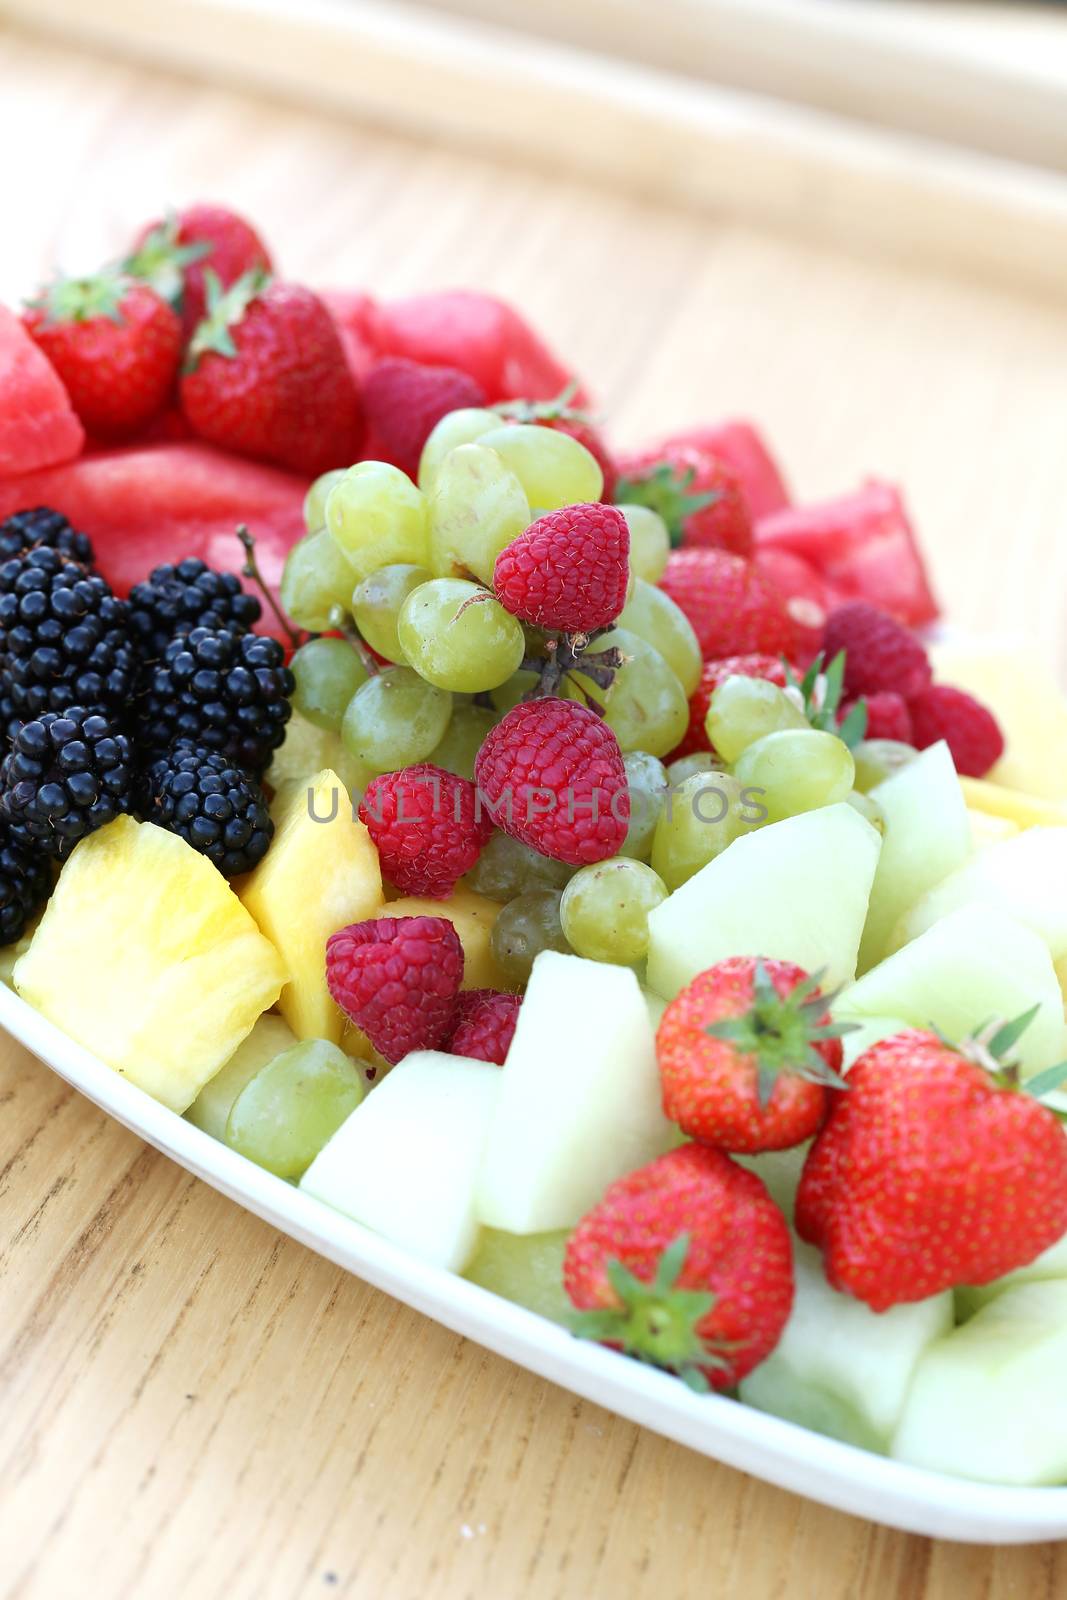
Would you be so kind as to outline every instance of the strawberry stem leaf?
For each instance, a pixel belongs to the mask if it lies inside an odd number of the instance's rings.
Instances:
[[[693,493],[691,487],[697,474],[694,467],[679,469],[664,461],[635,477],[621,477],[615,491],[615,504],[636,504],[645,506],[659,514],[667,526],[672,547],[682,544],[685,525],[689,517],[716,504],[723,496],[720,490]]]

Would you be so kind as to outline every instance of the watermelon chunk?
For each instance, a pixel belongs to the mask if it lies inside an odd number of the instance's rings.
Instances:
[[[197,555],[217,569],[238,571],[244,556],[233,530],[244,521],[256,538],[261,569],[267,582],[276,588],[287,551],[304,532],[303,503],[308,481],[271,467],[245,461],[198,443],[176,443],[101,451],[70,464],[0,481],[0,521],[19,510],[43,504],[59,510],[94,541],[100,569],[122,595],[159,563]]]
[[[739,478],[753,520],[757,521],[790,505],[790,496],[780,468],[757,428],[750,421],[728,420],[715,425],[701,425],[673,434],[661,442],[665,445],[698,447],[720,458]]]
[[[320,298],[327,307],[336,325],[350,370],[358,383],[379,358],[378,333],[376,325],[377,303],[371,296],[360,291],[320,291]]]
[[[16,316],[0,305],[0,479],[71,460],[78,455],[84,444],[84,431],[72,407],[64,385],[43,351],[38,347]]]
[[[804,558],[845,599],[865,599],[913,627],[935,620],[939,610],[908,513],[898,490],[890,484],[872,480],[853,494],[815,505],[783,509],[758,521],[756,533],[757,551],[787,551]]]

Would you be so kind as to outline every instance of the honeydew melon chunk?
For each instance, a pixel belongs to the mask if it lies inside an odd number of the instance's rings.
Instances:
[[[1046,942],[1055,961],[1067,955],[1067,829],[1059,827],[1034,827],[989,846],[922,896],[900,920],[890,942],[893,949],[917,937],[950,912],[968,904],[980,903],[1000,910],[1037,932]]]
[[[1067,1233],[1029,1263],[985,1285],[958,1287],[955,1292],[958,1320],[964,1320],[1006,1291],[1026,1283],[1050,1280],[1067,1280]]]
[[[874,1044],[909,1029],[912,1025],[898,1018],[878,1017],[853,1018],[842,1013],[839,1019],[852,1022],[855,1029],[842,1037],[842,1069],[845,1074],[862,1054]],[[842,998],[847,1006],[847,990]],[[834,1006],[834,1015],[838,1017],[838,1008]]]
[[[793,961],[810,972],[823,971],[823,988],[836,988],[854,977],[858,949],[881,845],[879,833],[848,804],[844,802],[799,815],[743,835],[681,886],[650,914],[647,982],[654,991],[670,999],[702,971],[731,956],[748,955]]]
[[[566,1229],[534,1234],[518,1235],[484,1227],[479,1236],[476,1250],[463,1274],[467,1280],[568,1327],[573,1307],[563,1287],[562,1273],[564,1256],[570,1231]]]
[[[610,1183],[662,1153],[674,1142],[675,1127],[663,1115],[652,1028],[638,981],[630,969],[547,951],[536,957],[505,1065],[478,1190],[477,1211],[484,1224],[519,1235],[571,1227],[601,1198]]]
[[[1038,1013],[1015,1046],[1024,1079],[1060,1061],[1067,1053],[1063,998],[1048,948],[1037,933],[999,911],[976,903],[953,912],[882,962],[840,995],[833,1012],[843,1020],[896,1016],[914,1028],[936,1027],[952,1041],[960,1041],[994,1017],[1009,1020],[1038,1005]]]
[[[1012,822],[1021,830],[1036,825],[1055,826],[1067,826],[1067,805],[986,780],[960,776],[960,785],[968,807],[989,817]]]
[[[222,1142],[230,1110],[236,1098],[261,1068],[297,1043],[296,1037],[281,1016],[266,1014],[259,1019],[248,1036],[229,1060],[204,1086],[185,1114],[187,1119]]]
[[[479,1230],[473,1200],[484,1147],[502,1079],[499,1066],[431,1050],[407,1055],[348,1117],[303,1175],[299,1188],[412,1252],[421,1259],[459,1273],[474,1252]]]
[[[965,803],[948,745],[941,740],[873,789],[870,798],[879,805],[885,820],[884,837],[859,954],[858,969],[862,974],[885,955],[888,938],[902,913],[925,892],[969,858],[972,850],[970,826]]]
[[[792,1312],[775,1351],[739,1384],[742,1401],[810,1429],[867,1449],[886,1452],[902,1413],[912,1378],[922,1355],[954,1326],[952,1292],[875,1313],[859,1300],[834,1290],[826,1279],[818,1251],[794,1240],[795,1297]]]
[[[969,691],[990,708],[1000,724],[1006,740],[1006,751],[988,776],[996,784],[1062,803],[1067,793],[1067,702],[1055,677],[1038,655],[1017,642],[997,647],[966,648],[947,644],[935,647],[932,654],[938,679]]]
[[[919,1361],[890,1450],[894,1458],[929,1469],[981,1481],[1021,1486],[1052,1485],[1067,1481],[1067,1280],[1025,1283],[996,1297],[970,1320],[930,1346]]]
[[[1020,830],[1018,823],[1006,817],[996,815],[969,806],[968,811],[972,848],[977,852],[1003,840],[1017,835]]]
[[[774,1202],[791,1223],[793,1218],[796,1194],[805,1161],[811,1146],[811,1140],[800,1145],[778,1151],[767,1151],[754,1154],[736,1154],[732,1158],[761,1178]]]

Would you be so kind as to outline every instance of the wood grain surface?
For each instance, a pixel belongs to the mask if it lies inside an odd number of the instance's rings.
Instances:
[[[1041,1600],[1067,1591],[1067,1557],[1055,1546],[994,1550],[942,1544],[890,1532],[800,1501],[639,1430],[483,1352],[346,1276],[213,1193],[106,1119],[11,1042],[0,1051],[0,1587],[16,1597],[290,1597],[339,1593],[393,1600],[631,1596],[941,1600]],[[257,218],[293,276],[391,293],[470,282],[514,296],[595,385],[620,440],[732,411],[761,418],[803,496],[831,493],[876,470],[906,485],[948,608],[966,628],[1026,633],[1060,666],[1067,570],[1067,454],[1063,446],[1067,308],[760,233],[724,216],[694,218],[569,179],[375,134],[348,124],[43,46],[0,31],[0,296],[17,297],[53,262],[82,267],[115,250],[141,218],[196,194],[224,195]]]

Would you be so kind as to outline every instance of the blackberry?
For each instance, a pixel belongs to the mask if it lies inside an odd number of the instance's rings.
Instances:
[[[60,714],[49,712],[23,725],[0,771],[0,810],[14,838],[27,844],[34,844],[62,861],[80,839],[132,808],[132,755],[130,742],[111,716],[77,705]]]
[[[147,751],[163,752],[181,738],[226,755],[251,774],[261,775],[284,736],[295,679],[284,663],[284,650],[275,639],[251,634],[237,635],[223,630],[197,627],[185,638],[172,641],[165,650],[162,662],[149,673],[146,691],[139,708],[139,741]]]
[[[0,821],[0,945],[9,945],[21,938],[29,922],[44,903],[51,889],[52,876],[48,857],[44,852],[20,839],[6,823]]]
[[[129,599],[131,635],[146,660],[160,660],[172,639],[185,636],[196,627],[220,628],[238,634],[248,633],[263,613],[258,599],[244,591],[238,578],[232,574],[215,572],[200,559],[191,557],[176,564],[156,566],[147,580],[133,587]]]
[[[144,818],[176,834],[209,859],[226,878],[251,870],[265,856],[274,831],[266,800],[258,781],[223,754],[181,740],[169,753],[153,762],[145,775],[141,809]]]
[[[134,686],[135,654],[129,639],[126,604],[115,597],[104,578],[89,574],[53,549],[42,545],[0,565],[0,629],[3,633],[3,668],[14,713],[27,721],[49,711],[60,712],[72,705],[101,708],[124,706]]]
[[[37,546],[51,547],[66,558],[89,568],[93,566],[95,557],[92,545],[87,536],[76,531],[62,514],[48,507],[38,507],[15,513],[0,524],[0,563],[10,560]]]

